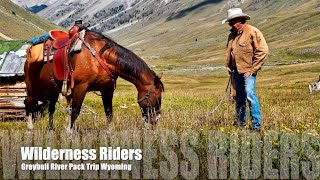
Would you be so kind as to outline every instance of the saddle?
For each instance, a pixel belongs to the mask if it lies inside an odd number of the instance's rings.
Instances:
[[[68,91],[67,83],[72,90],[74,83],[73,76],[71,66],[68,57],[69,53],[81,50],[83,42],[78,37],[84,38],[85,32],[84,28],[80,28],[75,26],[67,32],[59,30],[52,30],[47,34],[33,38],[28,42],[32,44],[27,50],[27,61],[30,63],[39,62],[43,62],[47,59],[47,63],[51,63],[52,71],[53,76],[59,81],[63,81],[62,93],[65,97],[72,91]],[[52,59],[52,52],[54,53]]]
[[[67,32],[59,30],[51,30],[49,33],[51,38],[54,40],[53,47],[53,48],[58,49],[60,49],[68,45],[70,45],[71,40],[69,38],[69,34]]]
[[[59,30],[52,30],[48,33],[53,40],[52,46],[55,50],[55,52],[53,58],[53,71],[54,75],[57,80],[63,81],[62,91],[61,91],[64,96],[68,96],[68,80],[72,81],[69,84],[72,90],[74,84],[73,79],[73,75],[71,71],[71,66],[68,60],[68,55],[70,51],[71,46],[72,46],[77,38],[77,36],[75,35],[71,37],[69,35],[67,32]]]
[[[52,47],[56,50],[53,57],[53,71],[56,78],[56,79],[61,81],[63,80],[67,80],[70,72],[70,69],[68,63],[68,55],[67,57],[68,45],[69,47],[71,41],[69,38],[69,37],[68,33],[60,30],[51,30],[49,33],[51,38],[53,39]]]

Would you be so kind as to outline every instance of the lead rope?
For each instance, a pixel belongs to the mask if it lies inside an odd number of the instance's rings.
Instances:
[[[209,116],[215,113],[222,103],[227,94],[228,90],[229,87],[231,82],[232,77],[231,73],[230,75],[226,89],[224,93],[224,94],[216,107],[209,113],[202,116],[198,118],[197,119],[197,120],[201,120],[205,119]]]

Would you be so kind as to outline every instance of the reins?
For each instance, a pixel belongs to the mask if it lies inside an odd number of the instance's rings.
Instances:
[[[116,86],[115,83],[115,79],[111,71],[107,65],[97,52],[91,47],[89,43],[88,43],[80,36],[77,37],[84,43],[84,44],[95,58],[97,59],[99,63],[102,67],[107,73],[110,77],[113,82],[114,82],[114,86]]]
[[[209,113],[202,116],[197,119],[200,120],[201,120],[208,117],[209,116],[215,113],[221,105],[227,94],[230,85],[232,80],[232,76],[230,73],[230,75],[226,89],[224,93],[224,94],[216,107],[210,112]]]

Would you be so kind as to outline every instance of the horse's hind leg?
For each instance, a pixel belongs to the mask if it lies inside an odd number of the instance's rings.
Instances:
[[[53,94],[50,98],[49,103],[49,130],[54,130],[53,122],[53,118],[55,110],[55,106],[59,96],[59,93],[55,93],[57,94]]]
[[[31,96],[27,96],[27,97],[24,101],[26,113],[27,121],[27,128],[31,130],[32,129],[34,128],[33,119],[32,113],[33,114],[35,110],[35,104],[32,97]]]
[[[76,120],[79,115],[83,101],[85,97],[87,91],[88,85],[84,83],[82,84],[80,84],[74,87],[74,90],[72,96],[72,106],[71,117],[71,121],[70,121],[68,126],[67,131],[71,132],[74,125],[75,120]]]
[[[109,89],[109,92],[103,91],[101,91],[103,103],[105,112],[108,122],[111,122],[112,120],[113,114],[112,116],[113,111],[112,110],[112,106],[113,92],[115,91],[111,91],[111,93]]]

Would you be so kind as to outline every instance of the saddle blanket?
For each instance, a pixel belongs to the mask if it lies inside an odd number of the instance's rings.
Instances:
[[[27,51],[27,61],[31,63],[35,62],[39,62],[43,61],[44,56],[43,51],[44,53],[44,43],[42,43],[28,47],[26,51]]]
[[[80,51],[83,43],[79,38],[77,38],[71,47],[69,51],[71,54],[71,52],[75,52]],[[79,32],[79,36],[83,39],[84,39],[85,33],[87,31],[83,30]]]
[[[43,35],[35,37],[29,40],[28,43],[33,44],[31,45],[35,45],[46,42],[50,37],[50,35],[48,34],[43,34]]]

